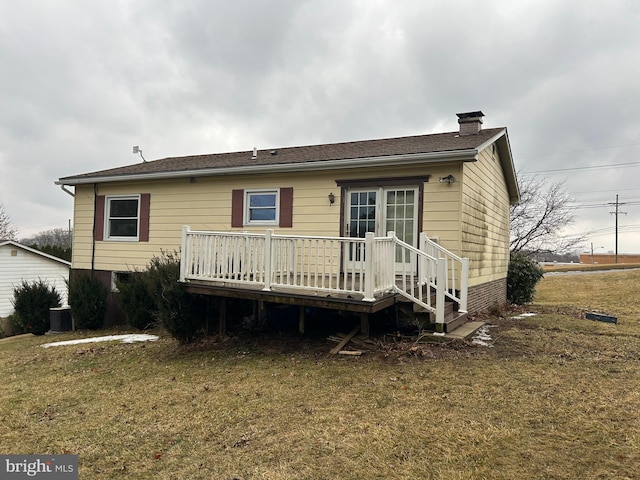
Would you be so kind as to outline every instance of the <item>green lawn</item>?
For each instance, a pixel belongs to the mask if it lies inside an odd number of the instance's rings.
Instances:
[[[494,347],[478,347],[467,343],[415,344],[408,340],[378,337],[376,348],[360,357],[326,356],[335,344],[312,336],[299,341],[294,335],[244,336],[183,347],[163,335],[158,342],[141,344],[100,343],[42,349],[39,344],[82,336],[84,331],[52,337],[24,337],[0,342],[0,453],[70,453],[79,455],[81,479],[403,479],[640,479],[640,301],[637,297],[640,271],[596,275],[547,277],[540,285],[535,305],[528,309],[545,313],[524,319],[488,317]],[[619,317],[618,326],[583,319],[584,310],[597,309]]]

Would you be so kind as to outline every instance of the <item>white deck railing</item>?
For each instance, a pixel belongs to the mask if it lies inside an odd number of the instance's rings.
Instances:
[[[264,234],[229,232],[193,231],[186,225],[182,233],[180,281],[194,280],[220,282],[227,286],[259,288],[266,291],[284,288],[316,293],[354,295],[364,301],[373,301],[382,293],[395,291],[436,314],[436,322],[444,323],[444,297],[448,296],[459,303],[461,310],[466,310],[466,279],[468,275],[468,260],[457,257],[426,238],[421,237],[421,248],[417,249],[401,241],[391,231],[387,237],[376,237],[370,232],[364,238],[282,235],[275,235],[271,229]],[[422,289],[427,284],[436,291],[436,304],[432,305],[431,293]],[[396,265],[396,256],[409,260]]]

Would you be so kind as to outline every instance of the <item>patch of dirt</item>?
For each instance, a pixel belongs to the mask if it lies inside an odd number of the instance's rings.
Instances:
[[[368,338],[357,335],[342,348],[351,352],[361,352],[361,355],[330,355],[329,353],[351,328],[345,328],[340,332],[311,332],[301,336],[295,332],[235,332],[224,338],[215,335],[202,338],[191,344],[178,347],[179,352],[184,353],[202,351],[225,351],[230,353],[237,351],[239,355],[302,355],[320,359],[332,358],[337,360],[347,361],[373,359],[380,359],[387,361],[418,359],[425,360],[452,359],[482,355],[488,347],[473,344],[470,339],[467,341],[437,337],[428,332],[421,336],[404,334],[400,332],[384,333],[374,333]],[[483,321],[494,325],[496,317],[484,316]]]

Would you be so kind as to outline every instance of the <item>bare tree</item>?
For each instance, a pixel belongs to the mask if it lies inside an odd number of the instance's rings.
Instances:
[[[520,184],[521,202],[511,207],[511,236],[510,247],[512,252],[525,252],[533,254],[544,252],[564,253],[574,249],[584,240],[584,236],[568,236],[562,234],[563,230],[574,222],[574,214],[570,205],[573,199],[566,191],[564,181],[549,184],[545,178],[534,176],[525,178]]]
[[[0,240],[16,240],[17,236],[17,229],[13,227],[12,223],[2,204],[0,204]]]
[[[24,245],[35,245],[38,247],[52,246],[53,247],[70,248],[72,243],[72,232],[70,229],[58,228],[40,232],[28,238],[20,240]]]

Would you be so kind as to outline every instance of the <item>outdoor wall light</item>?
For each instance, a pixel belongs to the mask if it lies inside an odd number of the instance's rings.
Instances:
[[[450,184],[454,182],[455,181],[455,177],[451,174],[444,177],[440,177],[439,180],[440,183],[445,183]]]
[[[331,194],[328,194],[328,199],[331,205],[335,203],[335,195],[333,193],[329,193]]]

